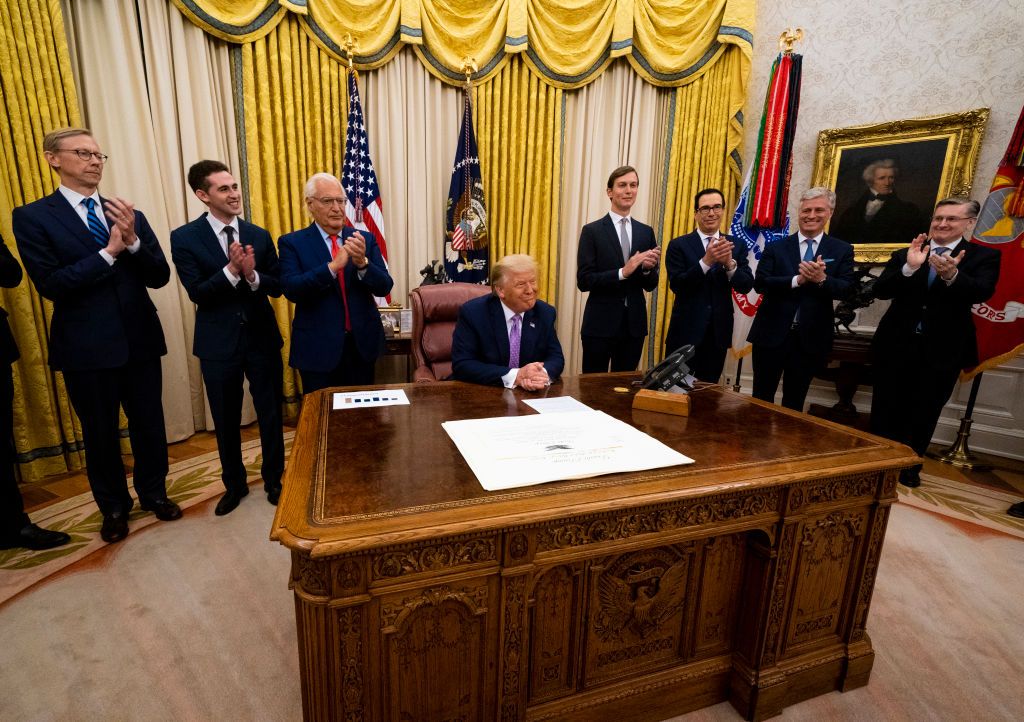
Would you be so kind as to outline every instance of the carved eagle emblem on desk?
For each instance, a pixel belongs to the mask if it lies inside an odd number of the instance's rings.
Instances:
[[[686,560],[680,560],[666,569],[661,566],[628,574],[625,578],[609,575],[601,576],[598,582],[600,613],[599,631],[616,635],[628,626],[634,633],[644,637],[674,614],[681,605],[686,593],[685,587],[687,566]]]

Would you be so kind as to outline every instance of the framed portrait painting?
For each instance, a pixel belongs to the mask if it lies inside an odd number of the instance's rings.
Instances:
[[[917,234],[927,232],[932,209],[937,201],[947,196],[969,196],[989,110],[983,108],[960,113],[918,118],[845,128],[824,130],[819,133],[812,185],[829,187],[837,193],[836,208],[828,229],[829,233],[853,244],[857,262],[885,263],[892,251],[907,245]]]

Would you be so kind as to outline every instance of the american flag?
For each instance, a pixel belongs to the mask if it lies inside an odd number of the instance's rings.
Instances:
[[[346,223],[355,228],[372,232],[375,236],[386,266],[388,261],[388,255],[384,231],[383,204],[373,164],[370,157],[368,137],[363,115],[355,70],[348,71],[349,108],[343,165],[340,179],[346,195]],[[390,304],[390,294],[386,299],[377,298],[378,305]]]

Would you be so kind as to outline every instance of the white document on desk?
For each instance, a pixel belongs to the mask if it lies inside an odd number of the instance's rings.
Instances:
[[[598,410],[554,414],[533,414],[522,416],[450,421],[442,424],[485,490],[495,491],[560,480],[585,478],[612,473],[637,471],[693,463],[690,459],[630,425]]]
[[[522,402],[529,406],[539,413],[564,413],[594,410],[571,396],[559,396],[557,397],[535,399],[526,399]]]

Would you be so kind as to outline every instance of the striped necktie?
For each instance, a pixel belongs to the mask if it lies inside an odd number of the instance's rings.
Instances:
[[[87,212],[87,224],[91,234],[95,241],[101,246],[105,247],[109,240],[109,232],[100,220],[95,209],[96,202],[93,198],[89,197],[83,199],[82,203],[86,206]]]

